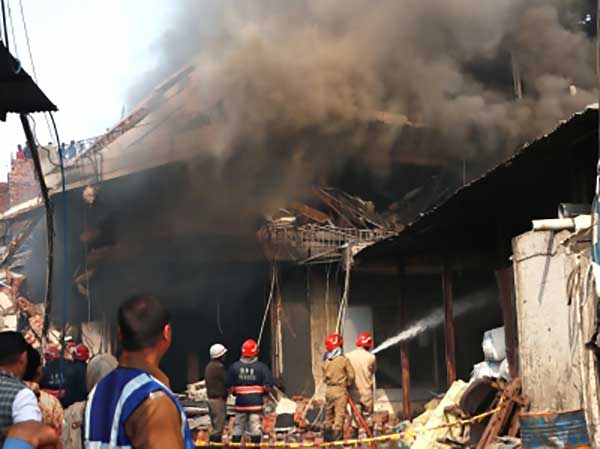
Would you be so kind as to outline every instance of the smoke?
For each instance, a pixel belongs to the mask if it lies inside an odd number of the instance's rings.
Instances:
[[[427,316],[411,324],[395,336],[388,339],[371,351],[374,355],[384,350],[403,342],[408,341],[431,329],[438,327],[444,323],[445,315],[444,308],[441,307],[434,310]],[[483,308],[489,303],[489,299],[493,297],[489,292],[480,293],[458,302],[454,304],[453,311],[454,318],[460,316],[478,309]]]
[[[210,108],[218,104],[223,112],[225,128],[215,146],[223,157],[236,157],[236,148],[243,143],[263,144],[273,137],[309,131],[324,136],[347,136],[339,145],[345,147],[315,156],[315,166],[334,158],[360,157],[376,172],[384,174],[389,165],[391,143],[409,121],[435,129],[443,136],[437,151],[458,159],[497,159],[514,150],[525,141],[550,130],[560,120],[594,101],[593,44],[570,17],[566,24],[561,23],[563,1],[501,0],[483,3],[476,0],[382,0],[375,3],[365,0],[306,0],[295,2],[265,2],[179,0],[179,15],[158,46],[163,64],[141,81],[131,93],[132,101],[182,64],[192,62],[200,71],[200,85],[191,93],[189,100]],[[511,58],[519,65],[525,97],[517,102],[514,97]],[[375,136],[368,131],[374,120],[389,123]],[[269,164],[270,154],[265,149],[255,156],[261,163]],[[291,147],[277,150],[306,155],[308,149]]]

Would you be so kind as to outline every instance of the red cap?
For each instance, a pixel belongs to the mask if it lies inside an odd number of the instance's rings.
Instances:
[[[248,358],[252,357],[256,357],[258,354],[259,349],[257,344],[256,341],[252,340],[253,339],[248,339],[243,343],[242,348],[242,354],[243,356]]]
[[[89,359],[90,355],[90,352],[88,347],[84,344],[78,344],[73,348],[72,352],[72,356],[74,360],[82,361],[85,362]]]
[[[339,347],[343,347],[343,337],[339,334],[332,334],[328,336],[327,336],[325,341],[325,345],[328,351],[330,352]]]
[[[370,333],[366,332],[359,334],[356,341],[356,346],[359,347],[363,347],[367,349],[370,349],[373,345],[373,339]]]

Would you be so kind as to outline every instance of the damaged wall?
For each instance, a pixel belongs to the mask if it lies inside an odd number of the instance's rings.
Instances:
[[[575,259],[569,256],[561,244],[571,233],[567,231],[557,232],[529,232],[516,237],[513,241],[518,331],[519,335],[519,354],[520,374],[523,379],[523,391],[531,400],[531,411],[580,409],[582,405],[581,398],[582,385],[579,369],[581,361],[577,345],[576,318],[576,311],[569,299],[568,285],[570,274],[573,270]]]

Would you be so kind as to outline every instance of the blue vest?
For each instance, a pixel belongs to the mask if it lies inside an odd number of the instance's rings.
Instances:
[[[125,449],[132,448],[131,443],[125,432],[125,424],[127,420],[140,404],[145,401],[152,392],[161,391],[167,394],[174,402],[181,414],[182,426],[181,430],[185,449],[194,449],[194,444],[185,413],[179,402],[169,389],[148,373],[142,370],[125,368],[118,368],[103,378],[90,393],[85,410],[84,425],[84,448],[89,449]]]

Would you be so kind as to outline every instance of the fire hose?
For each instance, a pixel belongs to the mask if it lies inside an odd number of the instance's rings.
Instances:
[[[348,394],[348,402],[353,413],[355,417],[362,427],[369,438],[373,438],[372,432],[370,430],[367,424],[362,415],[358,409],[350,394]],[[376,449],[376,444],[372,441],[370,444],[372,449]]]

